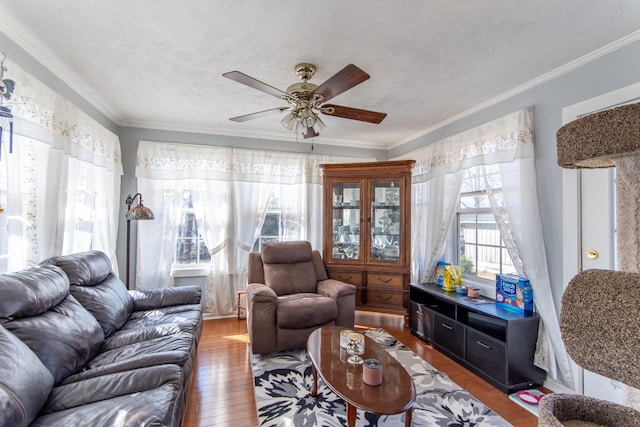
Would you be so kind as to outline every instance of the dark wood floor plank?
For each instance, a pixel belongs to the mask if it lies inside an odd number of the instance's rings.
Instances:
[[[183,427],[252,426],[258,424],[255,406],[246,321],[234,318],[205,320],[195,366],[192,387],[190,391]],[[357,311],[356,316],[356,326],[364,328],[381,327],[394,336],[435,368],[444,372],[457,384],[468,391],[516,427],[537,427],[537,418],[513,402],[503,393],[411,334],[404,317],[371,312]]]

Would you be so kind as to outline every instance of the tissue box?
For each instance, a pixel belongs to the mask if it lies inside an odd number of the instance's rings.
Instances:
[[[498,274],[496,277],[496,302],[497,306],[511,310],[522,314],[529,313],[534,311],[533,298],[533,290],[528,279],[516,275]]]

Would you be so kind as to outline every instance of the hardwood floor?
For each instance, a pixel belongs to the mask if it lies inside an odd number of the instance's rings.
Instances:
[[[187,412],[183,427],[227,426],[257,426],[257,417],[254,398],[246,321],[232,318],[205,321],[201,340],[199,345],[193,381],[188,400]],[[412,335],[402,316],[388,315],[370,312],[356,311],[356,327],[381,327],[398,339],[435,368],[444,372],[457,384],[468,391],[516,427],[536,427],[538,418],[513,402],[503,393]]]

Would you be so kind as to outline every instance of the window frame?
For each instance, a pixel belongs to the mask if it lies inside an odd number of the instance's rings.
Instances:
[[[500,273],[505,273],[505,258],[504,253],[510,259],[508,252],[500,231],[495,220],[495,215],[490,207],[473,207],[465,208],[461,207],[461,201],[462,197],[477,196],[489,197],[486,189],[475,190],[464,192],[461,190],[458,196],[458,201],[454,219],[455,223],[450,229],[450,235],[448,241],[455,245],[455,262],[462,267],[462,233],[461,220],[464,215],[475,215],[476,225],[479,214],[491,215],[497,231],[500,237],[500,245],[479,243],[476,237],[476,242],[472,243],[476,248],[481,247],[498,248],[499,258],[499,264]],[[495,298],[495,279],[478,276],[477,267],[477,254],[475,260],[475,273],[468,273],[462,272],[462,279],[463,285],[476,287],[480,288],[483,295],[493,298]],[[473,179],[478,177],[464,178],[463,179]],[[476,236],[479,227],[476,227]],[[468,244],[465,240],[464,245]],[[512,259],[510,264],[513,265]]]

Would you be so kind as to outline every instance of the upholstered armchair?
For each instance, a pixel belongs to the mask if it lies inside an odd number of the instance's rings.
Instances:
[[[355,312],[355,286],[350,284],[328,278],[320,253],[316,250],[312,250],[310,243],[305,241],[294,241],[263,244],[261,253],[250,253],[247,294],[247,326],[253,354],[263,354],[297,348],[305,348],[308,337],[313,330],[322,326],[334,325],[353,328]]]

